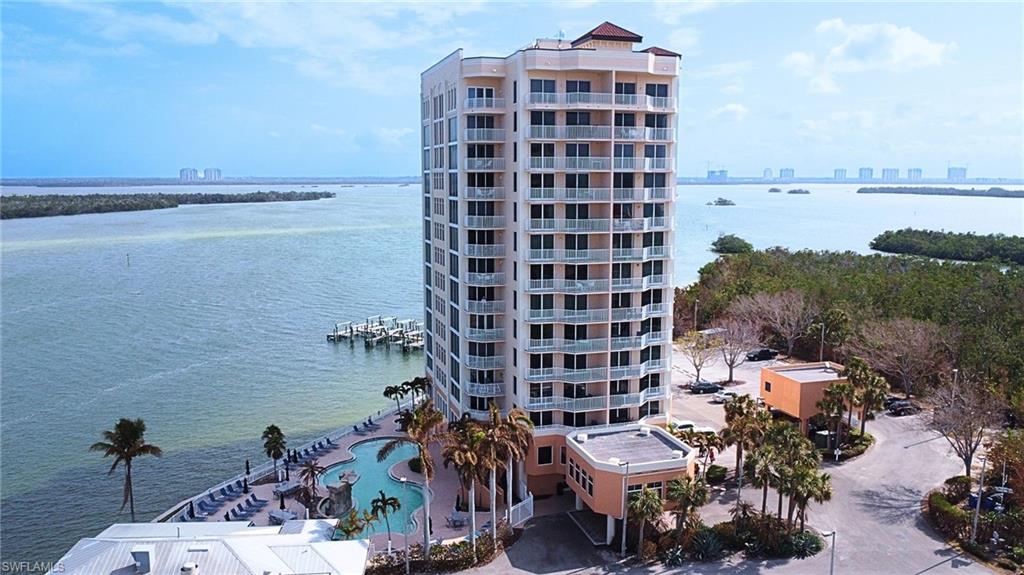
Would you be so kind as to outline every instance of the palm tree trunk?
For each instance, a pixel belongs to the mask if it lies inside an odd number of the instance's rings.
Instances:
[[[790,496],[787,515],[787,527],[790,529],[792,525],[794,512],[796,507],[796,501],[794,497]]]
[[[134,523],[136,521],[134,505],[133,482],[132,477],[131,464],[130,460],[125,462],[126,475],[125,480],[126,487],[128,491],[131,521]]]
[[[860,431],[862,438],[865,433],[866,420],[868,413],[868,406],[869,405],[865,404],[862,409],[860,427]]]
[[[476,550],[476,515],[475,488],[475,479],[470,479],[469,496],[468,494],[469,502],[470,522],[471,526],[470,539],[472,549],[474,565],[477,559]]]
[[[645,526],[645,519],[641,518],[639,529],[639,537],[637,549],[637,556],[641,559],[643,559],[642,553],[643,553],[644,532]]]
[[[801,506],[800,510],[799,510],[800,532],[804,531],[805,519],[805,506]]]
[[[384,518],[386,525],[387,532],[388,538],[388,551],[390,552],[392,548],[392,539],[388,514],[385,509]]]
[[[496,460],[495,463],[495,467],[490,468],[490,494],[491,516],[491,523],[492,541],[496,547],[497,532],[496,527],[497,519],[496,506],[497,502],[496,489]]]
[[[507,512],[509,516],[509,521],[511,524],[511,511],[513,499],[512,489],[513,483],[513,479],[512,475],[513,471],[513,460],[510,454],[507,459],[506,478],[506,498]]]
[[[424,481],[423,498],[424,502],[423,506],[424,512],[424,557],[429,559],[430,545],[430,497],[429,478],[425,468],[424,470]],[[423,451],[421,451],[421,459],[423,456]]]
[[[777,518],[780,519],[782,518],[783,499],[784,496],[781,490],[776,491],[778,495]]]
[[[761,510],[761,514],[764,515],[766,511],[767,500],[769,488],[769,483],[767,479],[766,479],[763,486],[762,506]]]

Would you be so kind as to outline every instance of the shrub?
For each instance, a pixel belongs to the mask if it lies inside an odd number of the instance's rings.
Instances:
[[[725,521],[717,524],[713,526],[713,530],[723,543],[727,547],[731,549],[739,549],[743,548],[743,541],[737,535],[737,531],[735,525],[730,521]]]
[[[1005,557],[998,557],[993,561],[995,565],[1012,573],[1017,573],[1017,569],[1020,567],[1016,562],[1009,558]]]
[[[948,478],[945,482],[944,494],[949,503],[955,505],[965,500],[971,492],[972,482],[969,477],[960,475]]]
[[[792,551],[792,556],[801,559],[805,559],[814,555],[821,551],[824,545],[822,540],[816,534],[805,531],[792,535],[789,542],[789,546]]]
[[[422,462],[418,456],[413,458],[408,461],[408,465],[411,471],[415,473],[422,473]]]
[[[693,556],[696,560],[703,561],[712,561],[720,557],[723,553],[724,547],[720,539],[716,534],[713,529],[705,528],[699,531],[693,538]]]
[[[641,555],[641,559],[645,559],[657,556],[658,549],[657,545],[654,541],[645,540],[643,546]]]
[[[990,559],[990,555],[985,545],[974,541],[967,540],[961,542],[962,548],[970,554],[987,561]]]
[[[724,466],[713,464],[707,468],[705,478],[709,484],[716,485],[724,482],[726,476],[727,470]]]
[[[684,552],[682,546],[675,546],[663,552],[661,556],[661,561],[668,567],[679,567],[683,562],[685,558]]]
[[[969,523],[969,513],[950,503],[942,492],[934,492],[929,495],[928,502],[928,510],[929,516],[936,528],[948,537],[959,538],[963,536]]]

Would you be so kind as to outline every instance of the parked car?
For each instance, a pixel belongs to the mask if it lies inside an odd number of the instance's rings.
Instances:
[[[712,399],[713,403],[727,403],[732,400],[739,396],[736,392],[728,391],[720,391],[715,393]]]
[[[892,415],[897,416],[913,415],[918,413],[922,410],[918,405],[906,400],[900,400],[892,403],[886,410]]]
[[[764,348],[752,351],[746,354],[746,359],[749,361],[761,361],[773,359],[778,355],[778,352],[769,348]]]
[[[670,422],[670,428],[676,430],[693,431],[699,433],[717,433],[713,428],[705,426],[699,426],[694,422],[690,420],[674,419]]]
[[[703,380],[694,381],[690,386],[690,392],[694,394],[698,394],[715,393],[721,391],[722,387],[720,385]]]
[[[889,396],[884,399],[883,404],[883,408],[887,409],[893,404],[900,401],[906,401],[906,399],[901,397],[893,396]]]

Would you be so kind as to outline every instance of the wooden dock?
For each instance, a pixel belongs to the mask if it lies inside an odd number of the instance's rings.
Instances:
[[[424,332],[422,322],[412,319],[401,320],[394,317],[386,317],[378,315],[366,318],[365,322],[357,323],[350,321],[336,323],[332,332],[327,333],[327,341],[336,343],[347,342],[353,346],[356,339],[361,339],[367,349],[383,345],[387,350],[394,346],[401,348],[403,352],[422,351],[424,344]]]

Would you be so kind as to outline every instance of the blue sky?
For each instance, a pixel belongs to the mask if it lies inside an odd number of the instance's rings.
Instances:
[[[499,2],[425,4],[107,3],[2,3],[2,175],[8,177],[109,176],[174,176],[182,166],[219,166],[226,176],[415,175],[418,170],[418,72],[458,47],[468,55],[507,55],[538,37],[577,36],[606,19],[641,34],[645,42],[682,52],[679,175],[701,175],[708,167],[729,169],[733,175],[760,174],[763,168],[795,167],[798,175],[829,174],[834,167],[922,167],[926,177],[944,175],[947,162],[969,166],[970,174],[1024,177],[1024,118],[1022,112],[1024,3],[782,3],[704,1],[683,3]]]

